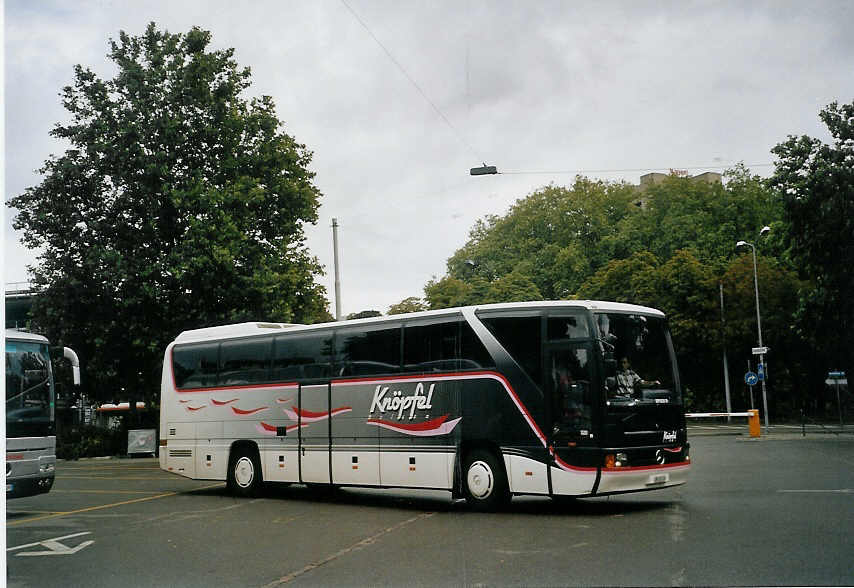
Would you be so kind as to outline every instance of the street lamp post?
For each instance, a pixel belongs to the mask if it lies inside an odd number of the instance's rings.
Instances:
[[[758,281],[756,250],[754,244],[742,240],[737,242],[736,247],[747,246],[751,247],[753,259],[754,279],[755,296],[757,320],[758,340],[759,349],[763,348],[760,308],[759,304]],[[767,432],[769,425],[769,418],[766,385],[766,379],[764,376],[761,381],[765,427]],[[764,357],[764,353],[759,353],[759,359],[765,373],[767,375],[767,368]],[[761,229],[759,235],[761,236],[770,231],[770,227],[766,226]]]

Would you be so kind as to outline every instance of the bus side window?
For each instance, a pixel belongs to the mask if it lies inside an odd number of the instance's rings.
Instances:
[[[338,374],[342,376],[370,376],[399,373],[400,369],[400,347],[401,331],[399,325],[392,328],[365,327],[350,329],[343,329],[336,332],[336,357],[338,368]]]
[[[591,336],[586,316],[582,314],[575,314],[566,316],[549,316],[547,324],[547,333],[549,341],[555,341],[567,339],[587,339]]]
[[[270,380],[270,363],[272,342],[270,338],[248,340],[226,341],[222,343],[220,353],[220,367],[218,381],[219,385],[238,385],[263,382]]]
[[[176,388],[181,389],[188,389],[215,386],[217,382],[219,343],[203,343],[178,346],[173,348],[173,371]]]
[[[466,321],[461,322],[460,341],[460,364],[459,369],[475,369],[494,368],[494,362],[482,342],[473,331],[471,327]]]
[[[313,333],[278,336],[274,340],[274,344],[271,377],[273,381],[291,381],[295,379],[316,379],[332,377],[332,336],[331,332]],[[300,377],[294,378],[298,373]]]
[[[541,348],[541,330],[540,316],[533,316],[509,317],[498,316],[482,318],[483,322],[500,343],[523,368],[528,375],[538,386],[542,385]]]
[[[404,371],[412,373],[425,373],[451,371],[459,370],[459,321],[439,323],[404,327],[404,350],[403,355]]]
[[[570,430],[589,430],[591,423],[591,417],[592,401],[590,389],[589,356],[587,349],[580,347],[556,350],[551,353],[551,367],[553,386],[555,432]]]

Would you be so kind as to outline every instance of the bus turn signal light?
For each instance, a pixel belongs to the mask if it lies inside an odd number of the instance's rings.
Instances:
[[[616,463],[615,456],[614,454],[606,454],[605,459],[605,464],[604,464],[606,468],[612,468],[616,467]]]

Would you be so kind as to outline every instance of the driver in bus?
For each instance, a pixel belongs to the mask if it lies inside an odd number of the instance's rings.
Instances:
[[[632,397],[636,386],[645,387],[660,386],[660,380],[648,381],[644,380],[632,369],[628,357],[622,357],[620,364],[621,368],[617,373],[617,396]]]

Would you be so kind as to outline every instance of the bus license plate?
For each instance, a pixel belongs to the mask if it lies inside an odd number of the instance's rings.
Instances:
[[[648,480],[647,485],[655,485],[664,484],[669,481],[669,474],[665,473],[657,473],[659,474],[654,474],[650,476]]]

